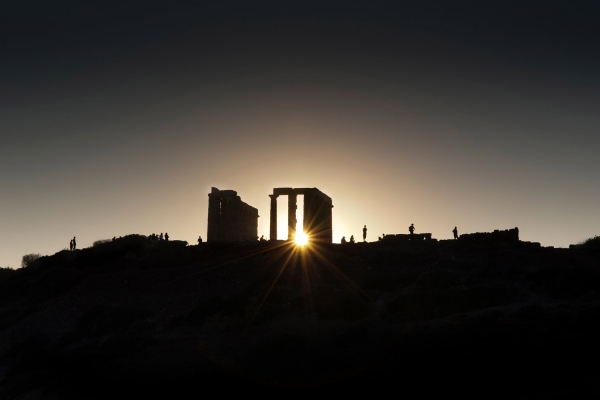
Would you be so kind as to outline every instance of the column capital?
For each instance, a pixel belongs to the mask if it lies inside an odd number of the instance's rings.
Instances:
[[[272,199],[276,199],[280,196],[279,195],[271,194],[268,196]]]

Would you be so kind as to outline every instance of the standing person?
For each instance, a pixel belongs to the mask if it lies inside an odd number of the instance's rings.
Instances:
[[[165,241],[168,241],[169,240],[169,236],[168,233],[165,233]]]
[[[159,241],[163,241],[164,240],[163,237],[163,233],[161,232],[159,236]]]
[[[363,233],[363,242],[366,242],[367,230],[366,224],[365,226],[364,224]]]
[[[73,240],[70,240],[70,246],[69,250],[72,251],[73,249]]]
[[[203,241],[200,235],[198,238],[198,245],[200,245]]]
[[[76,237],[74,236],[73,240],[72,238],[72,242],[73,248],[71,249],[76,250]]]
[[[455,240],[458,239],[458,233],[456,225],[453,231],[452,230],[454,237]]]
[[[414,224],[411,224],[408,229],[409,229],[410,235],[410,239],[412,240],[414,236],[414,231],[415,229]]]
[[[351,244],[355,243],[355,240],[353,235],[351,235],[350,240],[350,241]]]

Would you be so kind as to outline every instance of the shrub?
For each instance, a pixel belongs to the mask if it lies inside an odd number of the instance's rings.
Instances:
[[[588,239],[579,245],[579,247],[585,250],[596,252],[600,252],[600,236],[596,236]]]
[[[32,253],[30,254],[24,255],[22,258],[21,267],[25,268],[26,267],[27,267],[33,262],[41,257],[41,254],[37,253]]]
[[[96,240],[93,244],[94,247],[103,244],[108,243],[112,241],[111,239],[103,239],[99,240]]]

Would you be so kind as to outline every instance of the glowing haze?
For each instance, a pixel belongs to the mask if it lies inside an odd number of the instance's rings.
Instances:
[[[567,246],[600,233],[600,162],[600,61],[597,49],[599,6],[564,5],[552,9],[544,3],[505,2],[493,7],[470,2],[435,2],[381,7],[340,2],[329,4],[305,2],[294,5],[288,2],[225,2],[208,8],[192,2],[114,3],[14,4],[2,13],[0,85],[0,266],[19,267],[21,256],[28,253],[52,254],[66,247],[74,235],[81,249],[97,240],[134,233],[169,233],[170,237],[195,243],[200,234],[205,239],[209,188],[235,189],[245,202],[259,209],[259,235],[269,236],[269,195],[274,187],[317,187],[333,199],[334,242],[351,235],[361,241],[363,225],[367,224],[369,241],[384,233],[407,233],[409,224],[440,239],[450,238],[455,225],[460,233],[519,227],[522,240],[539,241],[542,245]]]

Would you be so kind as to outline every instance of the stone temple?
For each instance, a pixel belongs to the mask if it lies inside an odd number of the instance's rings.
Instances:
[[[256,241],[258,234],[258,210],[244,202],[241,199],[234,190],[220,190],[214,187],[209,194],[207,242],[225,242],[248,241]]]
[[[297,195],[304,195],[304,209],[303,230],[308,236],[311,242],[332,243],[332,199],[328,196],[316,188],[274,188],[271,195],[270,222],[270,240],[276,240],[277,236],[277,198],[282,195],[288,195],[288,240],[294,240],[296,235],[297,217],[296,219],[297,203]]]

